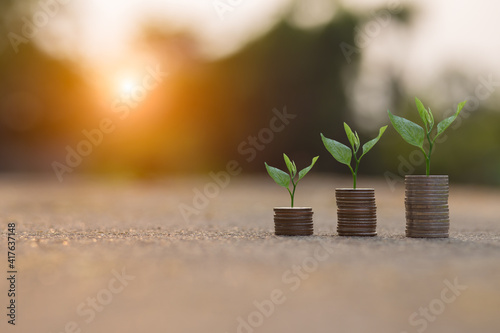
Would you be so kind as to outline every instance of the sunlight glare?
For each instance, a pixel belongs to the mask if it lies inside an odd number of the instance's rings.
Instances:
[[[131,93],[136,84],[133,79],[129,78],[124,78],[126,79],[122,79],[120,85],[120,92],[123,94],[127,94],[127,95]]]

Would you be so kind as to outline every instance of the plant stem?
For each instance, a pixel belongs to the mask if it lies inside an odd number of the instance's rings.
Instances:
[[[353,189],[356,189],[357,178],[357,174],[360,162],[360,159],[356,159],[356,166],[355,170],[353,174]]]
[[[430,174],[430,160],[432,152],[433,147],[433,143],[431,139],[430,138],[430,132],[427,133],[427,137],[429,144],[429,151],[427,156],[426,154],[426,175],[429,176]]]
[[[353,178],[353,189],[356,189],[357,183],[357,174],[361,158],[359,160],[357,157],[355,152],[353,155],[353,158],[354,156],[356,166],[354,170],[352,168],[350,165],[348,165],[351,171]]]
[[[350,165],[348,165],[349,168],[352,174],[353,178],[353,187],[355,190],[356,184],[356,175],[354,171]]]
[[[287,189],[290,195],[291,199],[291,207],[293,207],[294,200],[294,196],[288,187]]]
[[[426,173],[428,177],[430,174],[430,159],[432,151],[433,146],[431,145],[430,144],[429,153],[427,157],[426,155]]]
[[[295,183],[293,178],[294,177],[290,176],[291,182],[293,186],[293,193],[288,187],[287,189],[291,197],[291,206],[293,209],[294,205],[294,197],[297,184],[298,183]]]

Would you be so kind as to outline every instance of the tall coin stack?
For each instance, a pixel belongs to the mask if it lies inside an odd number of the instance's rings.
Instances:
[[[406,175],[405,180],[406,236],[408,237],[425,238],[445,238],[449,237],[449,209],[448,205],[449,187],[449,180],[447,175],[434,176]]]
[[[336,189],[337,214],[338,218],[337,231],[340,236],[376,236],[376,222],[377,224],[375,197],[374,189]]]
[[[313,234],[313,212],[311,207],[276,207],[274,210],[275,235],[292,236],[308,236]]]

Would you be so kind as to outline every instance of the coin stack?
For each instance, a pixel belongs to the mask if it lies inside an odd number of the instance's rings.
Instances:
[[[275,216],[274,214],[275,232],[276,235],[291,236],[307,236],[313,234],[313,212],[311,207],[278,207],[274,208]]]
[[[449,210],[448,206],[449,186],[449,180],[447,175],[437,176],[406,175],[405,182],[406,234],[407,237],[423,238],[445,238],[449,237]]]
[[[340,236],[377,236],[376,225],[377,220],[376,215],[376,209],[374,189],[336,189],[337,214],[338,218],[337,231]]]

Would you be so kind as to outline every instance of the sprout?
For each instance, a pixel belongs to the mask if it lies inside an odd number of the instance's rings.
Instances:
[[[357,157],[357,153],[360,147],[360,140],[357,131],[353,133],[350,127],[344,122],[344,128],[352,148],[352,150],[345,145],[337,141],[327,138],[321,133],[321,137],[325,147],[337,161],[347,165],[351,171],[353,178],[353,188],[356,189],[357,175],[360,162],[362,158],[379,140],[385,131],[387,126],[380,128],[378,136],[370,141],[364,144],[362,148],[362,153],[360,157]],[[354,170],[351,165],[352,156],[356,162]]]
[[[287,188],[291,198],[291,207],[294,207],[294,199],[296,187],[298,183],[312,168],[316,162],[319,156],[314,157],[310,166],[307,167],[300,171],[296,181],[295,179],[297,175],[297,169],[294,161],[291,161],[286,154],[283,154],[285,162],[289,172],[289,174],[281,170],[274,167],[270,166],[266,163],[265,164],[267,170],[272,179],[279,185]],[[289,187],[290,181],[293,186],[292,192]]]
[[[456,113],[437,124],[436,134],[431,140],[431,133],[434,126],[434,118],[430,108],[426,109],[421,101],[415,97],[416,106],[425,127],[425,131],[420,125],[401,117],[393,115],[388,109],[389,119],[396,130],[406,142],[420,148],[424,155],[426,160],[426,175],[430,176],[430,160],[433,148],[437,137],[445,131],[458,116],[467,101],[464,101],[458,104]],[[428,143],[428,151],[424,151],[424,142],[426,136]]]

